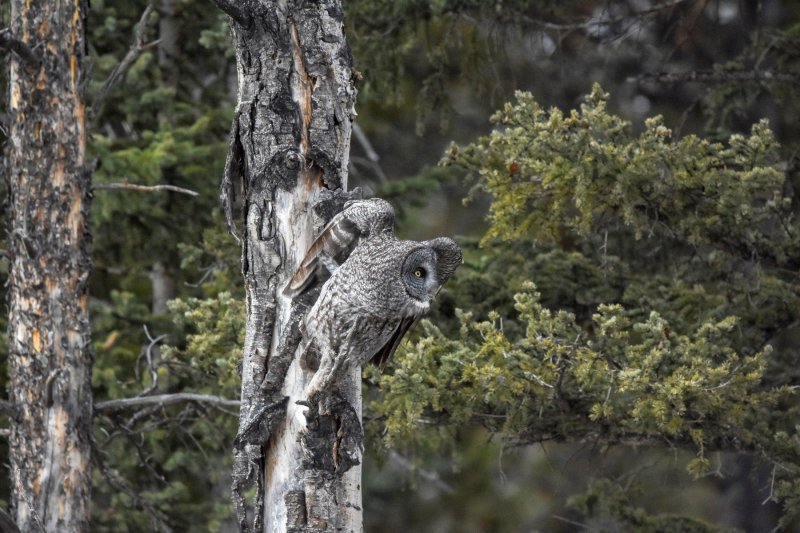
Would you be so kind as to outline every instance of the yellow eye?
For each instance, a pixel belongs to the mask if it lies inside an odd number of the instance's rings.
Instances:
[[[418,269],[414,271],[414,275],[419,278],[422,277],[423,273],[424,272],[420,269]]]

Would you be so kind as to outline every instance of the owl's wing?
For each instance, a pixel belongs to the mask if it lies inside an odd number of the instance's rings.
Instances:
[[[314,241],[284,290],[285,295],[291,297],[302,293],[310,284],[318,270],[323,267],[332,272],[344,262],[360,241],[378,233],[392,232],[394,224],[394,211],[390,203],[378,198],[364,200],[352,200],[346,203],[343,210],[335,216]]]
[[[387,343],[371,358],[370,362],[376,365],[382,370],[394,353],[408,330],[419,320],[419,317],[407,317],[402,320],[393,334]]]

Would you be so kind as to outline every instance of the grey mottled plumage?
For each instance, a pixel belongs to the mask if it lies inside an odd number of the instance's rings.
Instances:
[[[309,386],[309,394],[330,389],[345,370],[372,360],[382,365],[388,360],[411,325],[429,310],[434,297],[442,285],[462,262],[461,250],[455,242],[447,237],[422,242],[398,240],[393,233],[394,213],[389,203],[379,199],[348,201],[343,211],[336,216],[315,241],[285,290],[286,295],[294,295],[302,291],[323,267],[331,272],[331,277],[325,283],[317,300],[304,319],[305,338],[320,353],[319,367]]]

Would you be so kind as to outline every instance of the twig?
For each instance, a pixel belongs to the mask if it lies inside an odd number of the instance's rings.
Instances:
[[[646,82],[679,83],[693,82],[715,84],[742,81],[776,82],[796,84],[800,84],[800,75],[769,71],[750,70],[746,71],[695,71],[680,73],[654,73],[628,78],[627,82]]]
[[[593,28],[610,26],[633,19],[646,16],[667,9],[674,7],[687,1],[688,0],[670,0],[640,11],[636,11],[624,16],[605,19],[593,17],[584,22],[568,23],[556,23],[538,20],[523,15],[523,19],[542,28],[560,31],[581,30],[585,30]]]
[[[153,357],[152,352],[153,348],[167,336],[166,334],[159,335],[158,337],[153,338],[150,334],[146,324],[143,325],[145,334],[150,342],[146,349],[144,350],[142,355],[146,357],[147,364],[151,377],[151,385],[136,396],[146,396],[158,388],[158,373],[153,364]],[[138,377],[138,360],[137,362],[137,379]]]
[[[97,403],[94,406],[95,411],[110,411],[122,409],[156,404],[162,406],[185,402],[189,402],[206,403],[219,406],[238,407],[242,403],[238,400],[233,400],[212,395],[207,394],[189,393],[175,393],[173,394],[165,394],[150,396],[146,396],[109,400]]]
[[[216,264],[213,264],[210,266],[200,270],[204,273],[198,281],[194,283],[184,282],[185,286],[193,288],[199,288],[217,269]]]
[[[438,473],[420,468],[415,468],[411,461],[392,449],[389,453],[390,459],[399,466],[410,471],[414,471],[418,472],[420,476],[444,493],[450,495],[454,494],[456,492],[454,487],[442,480]]]
[[[39,57],[27,43],[11,36],[10,28],[5,28],[0,31],[0,49],[10,50],[18,57],[29,65],[34,66],[38,65],[40,61]]]
[[[557,520],[561,521],[568,524],[581,527],[583,530],[592,531],[596,531],[595,529],[586,524],[572,520],[568,519],[568,518],[553,514],[554,515],[550,515]]]
[[[199,196],[198,192],[192,190],[171,185],[154,185],[150,186],[146,185],[133,184],[125,182],[115,182],[113,183],[102,183],[93,185],[93,190],[120,190],[118,189],[133,190],[147,192],[160,191],[164,190],[186,194],[192,196]]]
[[[98,117],[107,98],[110,92],[120,84],[127,72],[142,52],[158,44],[161,40],[157,40],[144,44],[144,38],[147,27],[147,20],[153,9],[152,4],[148,4],[134,28],[133,42],[130,48],[122,60],[113,70],[95,97],[91,107],[91,114],[93,122]]]
[[[380,158],[363,130],[357,122],[352,123],[352,130],[357,140],[363,149],[367,158],[371,164],[381,184],[386,183],[388,180],[380,164]]]

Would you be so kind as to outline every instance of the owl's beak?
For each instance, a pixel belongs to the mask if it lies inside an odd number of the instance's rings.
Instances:
[[[427,296],[429,301],[433,301],[438,293],[441,289],[442,287],[443,286],[437,283],[431,285],[427,287]]]

